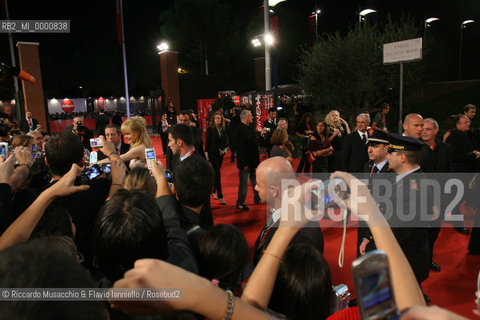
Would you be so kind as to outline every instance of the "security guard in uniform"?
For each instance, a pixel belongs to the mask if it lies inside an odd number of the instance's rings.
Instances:
[[[394,181],[392,198],[393,206],[393,212],[386,212],[387,219],[398,242],[409,262],[420,285],[429,276],[430,259],[429,233],[428,228],[434,216],[435,207],[434,209],[433,196],[428,189],[425,194],[422,186],[422,182],[426,177],[420,168],[419,161],[421,150],[425,143],[415,138],[390,133],[389,164],[390,168],[397,174]]]
[[[384,191],[379,183],[381,179],[391,184],[393,175],[388,163],[389,134],[380,130],[370,128],[366,132],[368,136],[367,144],[369,161],[366,162],[364,166],[363,171],[368,179],[369,189],[372,191],[374,190],[379,192],[371,192],[377,202],[381,211],[384,212],[386,206],[375,196],[384,194]],[[371,232],[367,225],[364,221],[360,220],[357,236],[357,256],[359,257],[369,251],[375,250],[376,248]]]

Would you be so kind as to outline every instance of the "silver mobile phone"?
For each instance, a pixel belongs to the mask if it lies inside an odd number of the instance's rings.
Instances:
[[[389,264],[387,255],[382,251],[376,250],[370,252],[363,256],[355,260],[352,264],[352,270],[357,298],[361,319],[375,320],[380,319],[399,319],[400,315],[397,308],[394,297]]]
[[[152,168],[151,161],[155,161],[156,159],[155,149],[153,148],[146,148],[145,151],[145,156],[147,165],[149,170]]]

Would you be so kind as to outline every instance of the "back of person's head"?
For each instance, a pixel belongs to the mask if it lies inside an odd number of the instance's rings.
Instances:
[[[168,133],[172,135],[173,139],[176,140],[180,139],[181,140],[188,146],[193,146],[194,142],[194,139],[193,132],[190,126],[183,124],[176,124],[168,129]]]
[[[270,142],[273,145],[284,145],[288,140],[288,133],[283,129],[276,129],[273,133]]]
[[[0,124],[0,136],[1,138],[5,138],[9,137],[9,135],[10,127],[8,125],[4,124]]]
[[[94,261],[110,281],[115,281],[123,276],[126,271],[132,268],[137,259],[145,258],[166,259],[168,255],[166,232],[160,210],[152,196],[142,191],[135,191],[119,190],[105,205],[100,212],[95,223],[93,234],[93,245]]]
[[[156,196],[157,186],[154,178],[150,174],[149,170],[143,167],[134,167],[128,174],[125,179],[123,184],[123,188],[130,191],[137,190],[142,190],[147,192],[154,197]]]
[[[179,164],[175,169],[175,182],[174,184],[177,196],[180,202],[188,207],[197,208],[203,205],[208,200],[213,189],[215,175],[213,170],[208,161],[200,157],[194,156],[190,156]]]
[[[83,157],[84,151],[82,143],[79,137],[70,132],[59,132],[52,135],[45,145],[45,151],[46,161],[53,175],[58,175],[62,176],[71,169],[72,164],[81,164]]]
[[[47,239],[38,239],[25,243],[16,245],[0,252],[0,287],[5,288],[92,288],[96,286],[88,271],[76,262],[64,252],[49,244]],[[2,318],[7,319],[65,319],[107,319],[107,313],[102,303],[98,301],[27,301],[22,300],[14,302],[6,302],[0,303],[0,313]]]
[[[11,142],[11,145],[13,149],[20,146],[25,147],[30,147],[30,145],[32,145],[34,141],[33,137],[30,136],[25,134],[22,134],[14,136]]]
[[[293,245],[288,248],[282,259],[269,306],[273,310],[283,314],[289,319],[325,319],[330,315],[333,303],[333,295],[331,275],[328,264],[320,252],[311,245],[303,244],[299,245]]]
[[[458,115],[449,115],[446,120],[445,127],[447,131],[451,131],[455,129],[456,128],[457,116]]]
[[[35,227],[30,237],[30,239],[38,238],[46,236],[66,236],[74,239],[74,229],[71,217],[69,213],[66,208],[59,204],[54,202],[48,206],[44,213]]]
[[[244,235],[238,228],[232,225],[223,224],[214,226],[200,236],[198,240],[199,252],[199,260],[200,272],[202,276],[210,280],[215,279],[219,281],[219,287],[226,289],[233,289],[242,279],[243,271],[248,261],[248,246]]]

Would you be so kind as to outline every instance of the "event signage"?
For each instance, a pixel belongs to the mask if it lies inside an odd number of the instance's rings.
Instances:
[[[417,38],[403,41],[388,43],[384,44],[383,57],[383,62],[384,64],[404,62],[408,62],[417,61],[422,59],[422,38]]]

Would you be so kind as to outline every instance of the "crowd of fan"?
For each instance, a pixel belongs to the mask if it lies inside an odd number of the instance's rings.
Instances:
[[[103,147],[96,152],[104,155],[102,162],[110,162],[110,171],[90,181],[84,174],[89,159],[85,155],[85,147],[75,129],[53,134],[45,142],[40,130],[18,135],[10,141],[11,154],[0,158],[0,267],[2,288],[182,288],[182,299],[162,301],[75,301],[50,303],[34,301],[4,302],[0,304],[0,313],[4,318],[68,319],[127,319],[146,314],[158,319],[326,319],[334,313],[334,298],[329,267],[322,255],[323,250],[298,240],[312,212],[301,212],[301,218],[293,225],[287,223],[295,205],[303,200],[305,194],[318,187],[320,182],[310,182],[297,186],[293,193],[299,196],[281,197],[279,180],[266,187],[266,173],[281,173],[295,176],[291,161],[295,147],[286,131],[289,122],[284,118],[277,119],[276,110],[271,109],[268,120],[276,127],[269,131],[266,123],[256,139],[269,153],[278,151],[282,155],[262,161],[257,168],[256,195],[259,202],[266,202],[267,194],[275,199],[281,216],[274,232],[253,265],[248,258],[248,246],[244,235],[237,227],[230,225],[213,225],[210,198],[213,190],[219,191],[218,178],[219,170],[212,168],[212,152],[207,152],[208,161],[201,156],[183,156],[182,152],[195,144],[195,133],[190,122],[178,124],[172,109],[166,113],[159,131],[173,153],[170,173],[160,161],[150,161],[148,170],[144,151],[153,145],[146,134],[145,121],[136,116],[128,120],[120,127],[110,126],[113,131],[121,132],[131,147],[123,155],[112,140],[100,135]],[[369,225],[377,248],[386,252],[390,261],[395,300],[405,319],[462,319],[457,315],[437,307],[427,307],[421,289],[406,257],[367,187],[349,173],[335,172],[331,178],[341,178],[350,186],[359,185],[358,192],[346,202],[353,215],[369,216],[377,225]],[[340,152],[343,143],[339,139],[351,132],[348,124],[339,117],[338,111],[333,111],[322,121],[315,123],[311,114],[305,113],[294,131],[301,140],[302,160],[300,171],[310,171],[305,167],[311,162],[318,172],[334,171],[343,167],[345,154]],[[229,110],[221,120],[216,122],[215,117],[224,111],[209,113],[211,128],[221,131],[226,117],[231,122],[248,124],[248,110]],[[229,134],[233,156],[242,157],[241,143],[233,130]],[[373,127],[387,131],[384,114],[374,119]],[[11,140],[8,126],[0,129],[2,142]],[[368,200],[361,205],[349,205],[362,198]],[[357,130],[362,127],[362,117],[357,118]],[[186,112],[182,114],[192,120],[192,113]]]

